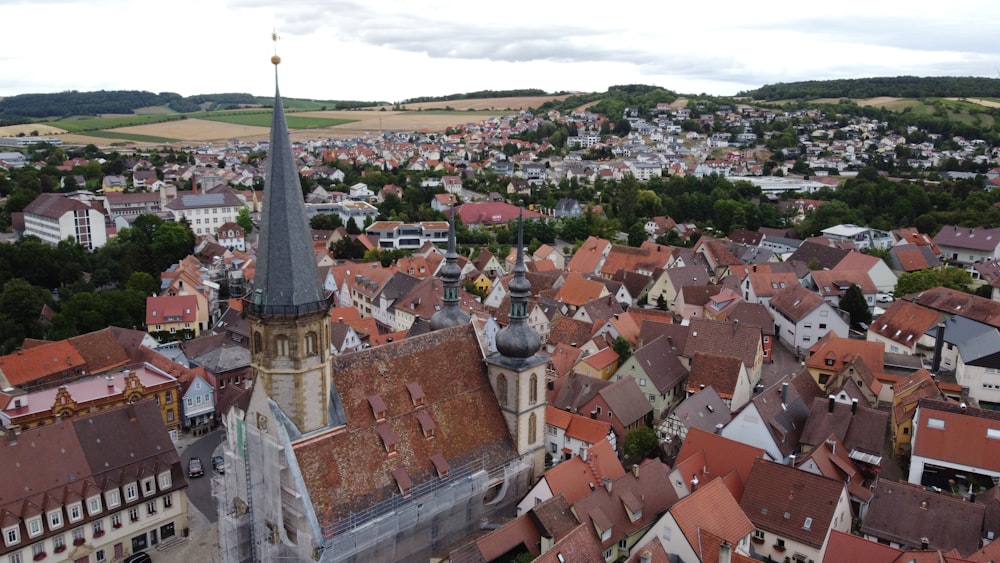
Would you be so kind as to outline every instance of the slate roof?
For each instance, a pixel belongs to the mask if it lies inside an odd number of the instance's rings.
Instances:
[[[321,525],[327,525],[357,511],[389,498],[399,492],[392,472],[402,468],[416,486],[438,477],[430,456],[441,454],[453,471],[472,462],[483,462],[488,467],[496,467],[516,457],[516,452],[487,376],[482,354],[474,329],[470,324],[450,328],[333,358],[333,380],[346,416],[346,426],[341,430],[294,445],[295,455]],[[388,455],[377,430],[380,425],[388,427],[399,439],[395,455]],[[377,424],[367,398],[377,394],[387,406],[387,418]],[[434,440],[428,440],[423,433],[417,413],[426,413],[436,425]],[[426,405],[414,406],[407,384],[417,383],[425,394]],[[470,417],[475,414],[476,432],[469,432]],[[426,366],[441,366],[444,370],[428,370]]]
[[[949,225],[941,228],[938,233],[934,236],[933,241],[937,246],[944,246],[981,251],[993,251],[1000,243],[1000,228],[968,227],[961,227],[953,225]]]
[[[796,469],[786,465],[757,459],[752,468],[740,506],[757,528],[794,540],[818,549],[822,547],[828,533],[833,524],[833,517],[840,497],[845,487],[843,482]],[[811,524],[808,529],[804,527],[806,518],[811,518]]]
[[[596,391],[607,404],[617,418],[627,427],[644,418],[653,409],[634,379],[630,378],[624,378]]]
[[[1000,351],[1000,331],[995,327],[962,317],[951,317],[945,324],[944,342],[956,345],[964,364],[991,368],[1000,367],[997,356]],[[929,328],[927,332],[932,335],[936,335],[937,326]]]
[[[689,431],[694,428],[707,432],[714,432],[718,424],[726,425],[731,419],[730,409],[726,406],[713,387],[709,386],[689,396],[685,399],[671,412]]]
[[[869,327],[870,331],[883,337],[908,346],[913,346],[927,331],[936,331],[936,325],[942,318],[942,313],[904,300],[897,300],[892,303],[881,316],[871,322]]]
[[[1000,302],[941,286],[933,289],[901,297],[906,300],[938,311],[944,314],[964,317],[1000,328]]]
[[[928,491],[922,486],[883,479],[878,482],[861,528],[861,532],[911,548],[921,547],[921,538],[927,538],[929,548],[947,551],[955,548],[963,556],[969,555],[978,549],[985,509],[983,503],[971,503],[959,498]]]
[[[817,397],[822,396],[822,392],[808,370],[803,369],[796,374],[783,377],[751,399],[773,439],[783,456],[788,456],[798,448],[801,434],[809,415],[809,410],[813,400]],[[786,403],[781,402],[784,383],[788,383],[786,394]]]

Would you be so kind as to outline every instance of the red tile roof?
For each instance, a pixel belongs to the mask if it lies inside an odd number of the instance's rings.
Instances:
[[[704,465],[698,468],[699,480],[706,482],[717,476],[722,476],[734,473],[739,476],[740,480],[745,484],[755,461],[765,457],[764,450],[711,433],[691,426],[677,456],[678,464],[698,454],[703,455]],[[732,494],[737,501],[741,499],[743,491],[742,487]]]
[[[854,535],[836,530],[832,530],[824,556],[823,563],[840,563],[848,561],[871,563],[895,563],[902,554],[902,550]]]
[[[86,368],[86,362],[77,350],[67,341],[60,341],[33,347],[0,357],[0,371],[10,386],[19,387],[64,373],[68,376],[81,375],[78,371]]]
[[[591,492],[591,485],[599,485],[605,477],[615,480],[624,475],[625,471],[614,450],[606,439],[602,439],[589,448],[586,456],[574,456],[559,463],[547,471],[544,477],[553,495],[563,495],[571,505]]]
[[[197,323],[198,300],[195,295],[163,295],[154,297],[147,297],[146,304],[146,321],[147,327],[153,327],[158,324],[185,323]]]
[[[754,530],[754,526],[721,479],[717,477],[702,485],[690,495],[679,501],[671,507],[670,511],[688,542],[697,554],[701,551],[702,540],[701,533],[706,532],[711,533],[735,546]]]
[[[968,406],[964,408],[954,403],[931,399],[921,399],[918,404],[917,417],[914,421],[913,438],[913,454],[957,464],[988,469],[992,471],[1000,471],[1000,447],[997,447],[996,439],[987,435],[988,430],[1000,433],[1000,412]],[[944,429],[930,428],[927,421],[931,418],[943,421]]]

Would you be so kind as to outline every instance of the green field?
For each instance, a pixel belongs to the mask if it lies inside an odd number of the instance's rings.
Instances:
[[[178,142],[181,140],[171,138],[148,135],[122,133],[111,131],[96,130],[94,131],[86,131],[86,135],[92,137],[111,139],[117,139],[140,142],[153,143],[169,143]]]
[[[261,112],[253,112],[225,113],[205,112],[191,115],[200,119],[250,126],[270,127],[273,114],[269,111]],[[356,120],[308,117],[285,115],[289,129],[311,129],[332,127],[358,121]]]
[[[76,133],[150,124],[183,119],[182,115],[172,114],[147,114],[145,115],[136,115],[109,117],[85,117],[62,119],[56,121],[46,122],[46,124],[63,129],[71,133]]]
[[[333,110],[337,109],[335,101],[310,100],[289,98],[283,98],[282,100],[286,110],[303,111],[316,111]],[[256,101],[262,105],[270,107],[274,102],[274,97],[257,97]]]

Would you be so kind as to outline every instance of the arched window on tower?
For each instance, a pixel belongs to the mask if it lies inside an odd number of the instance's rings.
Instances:
[[[528,443],[533,445],[536,441],[537,437],[537,417],[535,413],[531,413],[528,420]]]
[[[538,379],[536,374],[532,373],[529,380],[529,404],[533,404],[537,403],[538,399]]]
[[[305,337],[305,348],[306,356],[315,356],[318,352],[318,340],[317,336],[315,332],[308,332]]]
[[[275,337],[275,352],[276,356],[283,357],[289,356],[289,342],[287,337],[283,335]]]
[[[499,404],[502,406],[507,406],[508,400],[508,387],[507,380],[504,374],[500,374],[497,379],[497,393]]]

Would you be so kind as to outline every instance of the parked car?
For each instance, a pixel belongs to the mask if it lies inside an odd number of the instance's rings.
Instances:
[[[220,455],[212,457],[212,461],[213,469],[217,472],[221,474],[225,474],[224,457]]]
[[[150,555],[145,552],[138,552],[124,559],[121,563],[151,563],[152,559],[151,559]]]
[[[189,478],[200,477],[204,475],[204,471],[201,459],[198,457],[193,457],[189,459],[188,468],[188,474]]]
[[[882,293],[877,294],[877,301],[881,303],[891,303],[895,300],[892,294]]]

